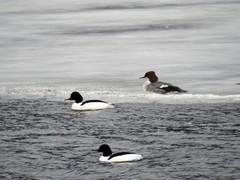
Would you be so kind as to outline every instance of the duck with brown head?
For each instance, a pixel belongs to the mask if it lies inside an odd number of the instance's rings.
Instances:
[[[160,81],[158,81],[158,78],[155,72],[153,71],[147,71],[144,76],[139,78],[148,78],[148,80],[144,83],[143,88],[145,92],[152,92],[161,94],[174,93],[183,93],[188,92],[180,88],[169,83],[164,82]]]

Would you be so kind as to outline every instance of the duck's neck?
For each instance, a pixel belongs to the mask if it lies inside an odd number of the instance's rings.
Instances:
[[[151,75],[149,78],[149,80],[152,84],[153,83],[158,81],[158,77],[154,74],[155,75]]]
[[[81,98],[77,98],[79,99],[75,99],[75,100],[76,103],[80,103],[84,100]]]
[[[107,150],[109,151],[104,151],[103,154],[103,156],[110,156],[112,153],[111,149]]]

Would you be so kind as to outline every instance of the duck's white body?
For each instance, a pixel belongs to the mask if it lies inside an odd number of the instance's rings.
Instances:
[[[103,154],[99,159],[100,162],[113,163],[127,162],[136,161],[143,159],[143,157],[142,155],[128,152],[121,152],[115,153],[113,154],[109,145],[105,144],[102,144],[97,151],[99,152],[103,152]]]
[[[72,107],[72,110],[86,111],[89,110],[100,110],[108,108],[113,108],[113,105],[109,104],[110,103],[100,102],[92,102],[86,103],[82,102],[84,103],[73,103],[71,109]]]
[[[137,161],[143,159],[142,155],[138,154],[124,154],[126,155],[122,155],[116,156],[112,158],[109,157],[111,156],[101,156],[99,159],[100,162],[106,162],[110,163],[125,162]]]
[[[79,92],[74,91],[73,93],[72,91],[70,98],[66,99],[67,100],[73,100],[75,101],[72,105],[71,109],[74,110],[84,111],[91,110],[99,110],[108,108],[112,108],[115,107],[111,104],[101,100],[88,100],[83,102],[83,98]]]

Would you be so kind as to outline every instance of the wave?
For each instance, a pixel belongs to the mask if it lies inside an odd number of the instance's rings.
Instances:
[[[66,27],[62,26],[58,29],[61,29],[56,31],[55,30],[41,33],[47,35],[61,35],[74,36],[85,35],[89,35],[106,34],[104,35],[115,34],[127,33],[138,32],[161,31],[170,30],[195,29],[198,28],[198,29],[205,25],[204,24],[204,23],[199,20],[197,21],[199,22],[189,22],[171,21],[151,23],[141,24],[127,24],[114,26],[110,25],[108,26],[104,25],[88,26],[82,27],[84,26],[78,27]]]
[[[131,89],[111,88],[107,89],[103,88],[99,88],[88,90],[90,89],[85,89],[68,87],[53,87],[31,86],[17,86],[19,87],[11,86],[6,86],[4,87],[0,87],[0,96],[2,100],[2,98],[9,99],[39,99],[43,98],[47,100],[62,101],[69,97],[72,91],[78,91],[81,89],[81,93],[86,100],[91,99],[99,99],[108,101],[112,103],[152,103],[175,104],[203,103],[240,103],[240,94],[223,94],[225,95],[217,94],[193,94],[189,93],[183,94],[169,94],[165,95],[150,93],[145,93],[140,90]]]
[[[6,11],[1,12],[1,14],[6,15],[12,14],[28,15],[49,14],[58,14],[69,13],[90,12],[98,11],[119,10],[142,10],[155,9],[170,8],[174,8],[190,6],[192,7],[199,6],[219,5],[238,4],[240,4],[238,0],[225,1],[221,0],[223,1],[203,2],[165,2],[167,3],[158,2],[152,3],[154,2],[137,2],[121,3],[123,2],[115,3],[117,2],[113,3],[111,1],[106,3],[102,2],[101,4],[97,3],[96,4],[80,3],[71,6],[71,3],[68,9],[66,9],[66,6],[60,6],[56,10],[56,8],[55,4],[46,8],[40,8],[32,10],[19,8],[13,9]],[[33,5],[30,2],[29,6]],[[36,6],[36,3],[34,3],[34,6]]]

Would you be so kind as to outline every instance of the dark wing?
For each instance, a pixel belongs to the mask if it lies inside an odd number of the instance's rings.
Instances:
[[[164,94],[172,92],[178,92],[182,93],[183,92],[188,92],[184,90],[183,90],[180,88],[169,83],[159,81],[157,82],[152,83],[148,85],[147,84],[146,91],[147,91],[159,93]]]
[[[180,88],[176,86],[162,86],[164,87],[159,87],[162,89],[166,91],[167,92],[188,92],[184,90],[183,90]]]
[[[168,93],[169,92],[188,92],[184,90],[183,90],[180,88],[169,83],[164,82],[160,82],[161,84],[159,87],[159,88],[164,90]]]
[[[113,158],[114,157],[128,154],[132,154],[134,153],[126,152],[121,152],[113,154],[107,159],[109,160]]]
[[[107,102],[100,100],[86,100],[88,101],[84,101],[81,105],[81,106],[87,103],[96,102],[100,102],[107,103]]]

